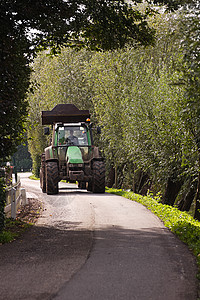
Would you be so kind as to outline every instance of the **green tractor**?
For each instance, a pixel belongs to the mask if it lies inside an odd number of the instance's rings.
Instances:
[[[92,123],[90,123],[90,115],[88,110],[79,110],[74,104],[58,104],[50,111],[42,111],[42,125],[53,125],[53,132],[51,146],[47,147],[41,157],[40,180],[40,185],[43,192],[49,194],[49,195],[58,194],[58,183],[62,180],[73,183],[78,182],[78,188],[85,189],[94,193],[105,193],[105,165],[98,148],[93,145],[92,127]],[[49,134],[49,127],[44,127],[45,134]]]

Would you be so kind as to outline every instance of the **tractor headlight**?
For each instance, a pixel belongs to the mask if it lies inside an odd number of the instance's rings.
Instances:
[[[78,164],[78,167],[82,168],[84,165],[82,164]]]

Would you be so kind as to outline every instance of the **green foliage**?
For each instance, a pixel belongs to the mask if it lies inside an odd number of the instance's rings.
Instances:
[[[131,48],[113,53],[98,53],[93,56],[87,70],[87,77],[94,94],[92,100],[96,116],[98,121],[103,128],[102,133],[102,140],[104,152],[107,159],[115,165],[117,164],[125,167],[132,162],[138,167],[151,174],[155,181],[159,180],[162,186],[164,186],[168,177],[172,176],[174,178],[181,176],[185,171],[182,165],[183,157],[183,153],[186,153],[187,147],[194,147],[194,141],[191,141],[189,133],[183,122],[180,118],[181,105],[184,91],[182,87],[176,86],[171,87],[172,82],[177,80],[178,74],[173,68],[173,60],[177,59],[172,44],[161,57],[159,55],[159,50],[162,44],[160,38],[158,44],[152,49],[141,49],[136,50]],[[165,63],[163,61],[164,54],[167,54],[168,58]],[[191,159],[184,154],[184,161]],[[169,35],[168,44],[171,37]]]
[[[181,71],[179,81],[176,83],[184,86],[185,90],[183,101],[183,108],[181,112],[181,117],[185,124],[195,144],[196,153],[197,161],[196,165],[199,173],[197,181],[197,189],[195,197],[195,217],[200,220],[200,152],[200,111],[199,107],[200,97],[200,51],[199,53],[200,46],[200,42],[199,38],[200,32],[200,25],[199,21],[200,15],[199,3],[195,1],[191,1],[185,9],[181,24],[180,25],[180,30],[182,34],[182,38],[181,47],[183,55],[183,59],[182,64],[179,64],[179,68]],[[191,152],[188,151],[189,156]]]
[[[33,173],[35,177],[39,177],[40,175],[40,167],[41,159],[41,155],[37,154],[33,154],[33,166],[32,173]]]
[[[14,240],[16,236],[16,235],[12,233],[9,231],[2,231],[4,232],[0,233],[0,242],[1,244],[8,243]]]
[[[183,60],[182,64],[179,64],[179,69],[182,70],[179,82],[176,84],[183,84],[185,87],[185,93],[184,102],[185,106],[182,112],[182,118],[187,121],[189,130],[194,137],[196,142],[197,147],[200,149],[200,142],[199,138],[200,128],[200,111],[199,107],[200,95],[200,65],[199,67],[200,55],[199,51],[200,43],[199,39],[200,31],[200,25],[199,21],[200,13],[198,3],[194,4],[193,2],[189,7],[185,14],[181,23],[180,24],[180,30],[183,36],[181,47],[183,54]]]
[[[3,231],[1,232],[0,233],[0,244],[8,243],[11,242],[21,235],[26,229],[30,227],[30,224],[25,223],[22,221],[18,220],[14,220],[10,218],[7,218],[5,221],[5,227]]]
[[[0,42],[3,46],[1,49],[1,75],[3,79],[0,86],[1,92],[1,97],[0,110],[1,114],[0,129],[1,134],[0,149],[0,163],[6,160],[12,154],[16,151],[16,147],[20,144],[24,136],[23,132],[25,117],[27,113],[27,107],[28,103],[24,100],[26,91],[28,87],[29,75],[29,69],[27,66],[27,60],[25,57],[23,52],[25,51],[23,41],[21,41],[14,28],[10,28],[9,20],[0,19],[4,22],[1,27],[2,31],[0,31]],[[10,44],[13,47],[10,49]]]
[[[32,174],[29,178],[33,180],[39,180],[40,178],[33,175]]]
[[[198,275],[200,279],[200,222],[191,217],[190,215],[185,212],[180,212],[177,208],[162,204],[150,196],[146,196],[144,197],[140,195],[134,193],[121,190],[113,189],[107,189],[106,191],[110,193],[116,194],[140,203],[149,209],[163,221],[165,226],[168,228],[179,237],[181,241],[182,241],[188,245],[189,249],[191,249],[196,257],[199,268],[199,272]]]
[[[32,167],[32,160],[29,152],[28,151],[28,144],[26,140],[25,144],[19,145],[17,148],[17,152],[12,156],[12,160],[11,163],[16,169],[16,171],[30,171]]]
[[[120,48],[124,47],[128,43],[132,44],[135,42],[143,45],[147,45],[153,43],[154,30],[149,27],[147,20],[149,15],[153,14],[153,10],[149,7],[143,12],[138,9],[136,5],[134,6],[127,4],[127,2],[122,0],[118,1],[114,0],[106,1],[102,0],[98,1],[85,1],[85,10],[83,9],[84,16],[85,20],[85,25],[81,37],[84,38],[88,45],[91,45],[91,49],[102,49],[106,50]],[[134,4],[140,3],[142,1],[134,1]]]

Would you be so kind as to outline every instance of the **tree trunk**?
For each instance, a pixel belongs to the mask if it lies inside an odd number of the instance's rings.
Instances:
[[[180,202],[178,206],[179,210],[184,211],[189,211],[192,203],[195,198],[195,196],[197,188],[197,184],[193,183],[191,187],[188,187],[189,190]],[[190,180],[190,184],[191,186],[191,182]]]
[[[199,222],[200,220],[200,199],[198,199],[200,198],[196,199],[195,208],[195,213],[194,218],[198,220]]]
[[[143,172],[142,171],[140,182],[138,189],[139,190],[139,194],[144,195],[145,195],[148,189],[148,186],[149,178],[148,174],[147,174]]]
[[[5,174],[3,169],[1,167],[0,169],[0,234],[3,231],[4,227],[5,217],[4,208],[6,203],[6,199],[5,184]]]
[[[132,189],[131,189],[135,194],[135,174],[134,174],[132,182]]]
[[[113,166],[111,166],[107,179],[107,181],[106,185],[110,188],[112,188],[115,182],[115,170]]]
[[[118,169],[116,164],[115,166],[115,188],[117,188],[118,180],[118,173],[117,175],[118,171],[117,173]]]
[[[144,184],[141,189],[140,194],[144,196],[148,194],[147,193],[149,190],[151,186],[151,182],[150,178],[147,178],[146,182]]]
[[[199,171],[198,177],[198,181],[196,194],[195,199],[196,200],[195,205],[195,211],[194,218],[198,220],[199,222],[200,220],[200,173]],[[200,167],[200,151],[198,152],[199,154],[199,169]]]
[[[173,206],[177,196],[181,188],[182,184],[182,182],[180,181],[175,181],[171,178],[168,178],[167,184],[165,192],[162,203],[165,204]]]

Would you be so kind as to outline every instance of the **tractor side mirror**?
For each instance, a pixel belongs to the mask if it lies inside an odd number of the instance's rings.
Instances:
[[[50,130],[49,127],[45,127],[44,130],[44,135],[49,135],[50,134]]]
[[[93,122],[91,122],[88,127],[91,129],[93,126]]]
[[[101,127],[99,126],[97,126],[97,134],[101,134]]]

